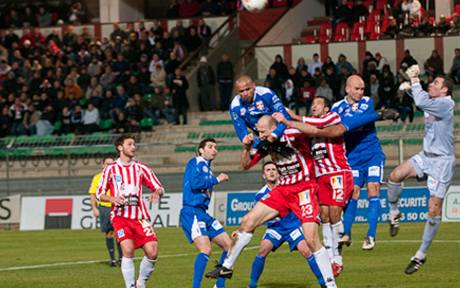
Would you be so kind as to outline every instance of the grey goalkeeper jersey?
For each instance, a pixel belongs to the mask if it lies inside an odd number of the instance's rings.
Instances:
[[[454,111],[455,103],[451,96],[431,98],[427,92],[423,90],[420,84],[413,84],[409,95],[414,99],[415,105],[424,111],[425,123],[425,133],[423,141],[423,149],[427,156],[442,156],[455,157],[454,128]]]

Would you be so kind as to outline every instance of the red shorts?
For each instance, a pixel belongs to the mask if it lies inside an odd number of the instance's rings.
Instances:
[[[114,217],[112,220],[112,224],[117,238],[120,243],[124,240],[129,239],[133,240],[136,249],[142,247],[145,243],[153,241],[158,241],[152,226],[148,221],[144,219],[140,220],[129,219],[121,217]]]
[[[320,205],[334,206],[345,207],[349,200],[352,195],[354,188],[353,175],[351,171],[342,171],[340,172],[333,173],[320,176],[317,180],[319,188],[318,189],[318,197]]]
[[[309,222],[314,222],[319,223],[319,205],[316,197],[317,185],[318,184],[304,181],[298,183],[284,186],[277,186],[261,200],[262,203],[278,211],[281,217],[284,217],[292,211],[299,219],[302,223]]]

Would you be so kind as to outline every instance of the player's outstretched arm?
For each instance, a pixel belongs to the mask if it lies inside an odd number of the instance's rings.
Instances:
[[[239,109],[237,108],[232,108],[229,112],[230,112],[230,114],[235,131],[240,141],[243,141],[243,138],[248,134],[246,125],[245,121],[241,118]]]
[[[411,87],[411,93],[408,94],[414,99],[415,105],[421,109],[436,117],[443,118],[451,114],[453,109],[452,102],[448,101],[443,101],[440,99],[431,98],[427,92],[422,89],[421,83],[414,83]]]
[[[240,163],[243,170],[247,170],[251,168],[258,161],[254,162],[255,161],[252,156],[251,158],[251,153],[252,145],[254,141],[254,137],[252,134],[248,134],[245,138],[244,136],[242,143],[243,143],[243,147],[240,158]],[[259,153],[255,154],[258,155]]]

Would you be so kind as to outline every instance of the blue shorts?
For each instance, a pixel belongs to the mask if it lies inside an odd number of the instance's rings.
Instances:
[[[383,178],[385,159],[383,152],[377,152],[379,153],[369,155],[366,160],[365,156],[354,163],[350,160],[350,165],[352,169],[353,177],[355,186],[363,187],[365,183],[375,182],[380,183],[382,182]]]
[[[274,251],[282,245],[286,240],[289,244],[290,250],[291,251],[295,250],[300,241],[304,240],[303,232],[301,227],[290,228],[288,229],[283,228],[283,226],[278,226],[280,227],[268,228],[266,231],[262,239],[270,241],[273,245],[272,251]]]
[[[190,207],[183,207],[180,212],[180,224],[184,232],[186,237],[191,244],[196,237],[202,236],[206,236],[212,239],[220,234],[225,232],[224,227],[216,219],[212,217],[208,214],[202,209]]]

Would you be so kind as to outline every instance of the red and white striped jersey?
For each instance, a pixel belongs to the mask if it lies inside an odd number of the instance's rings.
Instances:
[[[293,128],[287,128],[279,141],[281,142],[285,142],[287,147],[292,147],[296,152],[288,158],[282,157],[274,152],[270,155],[278,170],[280,176],[278,184],[281,185],[288,185],[304,181],[316,181],[313,168],[314,166],[312,155],[310,149],[310,137],[298,130]],[[266,156],[259,153],[260,152],[255,152],[251,157],[251,165],[255,165],[260,160]]]
[[[344,139],[343,137],[331,138],[316,137],[312,139],[311,149],[314,160],[315,166],[316,177],[335,172],[351,170],[347,160]],[[321,128],[342,123],[340,117],[336,112],[329,112],[321,117],[303,117],[303,122]]]
[[[131,219],[146,219],[151,220],[142,196],[142,185],[147,186],[150,190],[155,191],[162,186],[152,170],[146,165],[135,160],[132,161],[128,164],[123,164],[119,158],[118,160],[107,165],[104,170],[96,192],[96,198],[99,200],[101,196],[105,194],[107,189],[110,189],[110,196],[123,196],[126,198],[134,196],[138,198],[137,205],[130,205],[118,206],[112,205],[112,218],[116,216]]]

